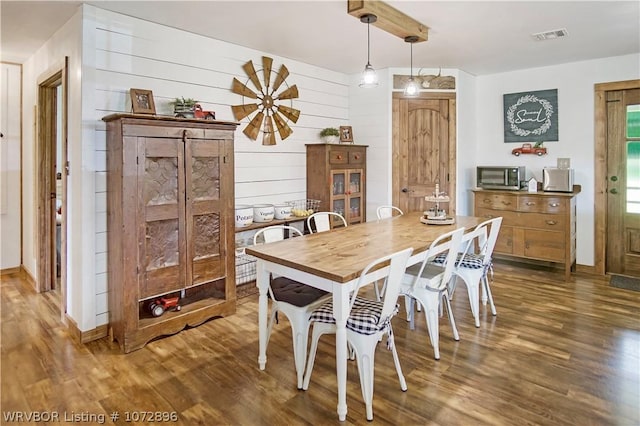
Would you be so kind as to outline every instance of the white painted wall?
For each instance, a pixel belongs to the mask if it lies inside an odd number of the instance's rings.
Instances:
[[[354,144],[367,145],[366,208],[367,221],[376,220],[376,210],[378,206],[391,203],[391,145],[392,140],[391,129],[391,98],[392,76],[388,69],[377,70],[379,85],[374,88],[359,88],[361,74],[350,75],[349,98],[349,124],[353,128]]]
[[[247,60],[252,60],[257,70],[262,70],[262,55],[273,57],[273,74],[285,63],[290,73],[286,81],[289,85],[297,84],[301,98],[293,100],[293,107],[302,111],[298,123],[289,123],[294,132],[290,137],[274,146],[263,146],[260,141],[249,140],[242,132],[249,119],[243,119],[236,133],[235,191],[237,204],[275,203],[306,198],[306,143],[320,143],[318,132],[325,127],[337,127],[348,123],[349,83],[346,75],[224,42],[144,21],[85,5],[83,24],[82,135],[91,161],[93,174],[83,187],[83,195],[94,208],[83,220],[87,231],[93,238],[93,245],[87,248],[93,255],[86,258],[92,263],[93,275],[87,278],[86,288],[94,291],[94,327],[108,322],[106,195],[106,128],[101,117],[116,112],[130,112],[129,88],[149,89],[153,92],[157,114],[173,115],[170,102],[177,97],[196,98],[206,110],[214,110],[218,120],[234,121],[230,105],[243,104],[243,97],[230,91],[233,76],[245,84],[248,79],[241,67]],[[82,324],[91,324],[89,319]]]
[[[640,54],[600,59],[477,77],[476,81],[476,135],[475,164],[468,164],[465,173],[469,174],[476,165],[522,165],[527,167],[528,177],[534,176],[538,181],[542,179],[543,166],[555,166],[557,157],[571,157],[571,167],[575,169],[575,183],[582,185],[582,191],[577,197],[577,263],[583,265],[594,265],[594,134],[594,83],[620,81],[640,78]],[[541,157],[530,155],[515,157],[511,155],[511,149],[521,145],[511,143],[505,144],[503,133],[503,94],[540,90],[544,89],[558,89],[559,142],[545,142],[549,154]]]
[[[472,193],[469,189],[475,186],[475,170],[476,158],[477,134],[476,129],[477,125],[476,94],[476,77],[462,71],[457,71],[456,76],[457,100],[456,104],[457,118],[456,124],[457,134],[457,163],[456,178],[457,186],[456,190],[457,208],[457,213],[461,215],[473,215],[473,198]]]
[[[0,130],[3,135],[0,143],[0,269],[5,269],[19,267],[21,258],[20,251],[21,208],[20,203],[20,175],[21,171],[20,156],[20,135],[21,69],[21,65],[2,63],[0,71]]]

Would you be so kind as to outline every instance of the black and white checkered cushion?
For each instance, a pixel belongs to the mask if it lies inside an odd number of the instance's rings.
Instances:
[[[472,269],[483,269],[484,255],[472,254],[466,254],[463,259],[461,263],[459,263],[464,253],[458,253],[456,264],[460,267]],[[434,258],[432,262],[439,264],[444,264],[446,260],[447,253],[441,253]]]
[[[386,329],[391,325],[389,321],[378,324],[384,303],[360,297],[356,297],[355,301],[347,321],[346,327],[351,330],[358,333],[368,335],[374,334],[379,331]],[[324,323],[335,324],[335,320],[333,317],[333,301],[329,300],[312,313],[310,320]],[[391,317],[398,313],[398,305],[397,304],[391,316]]]

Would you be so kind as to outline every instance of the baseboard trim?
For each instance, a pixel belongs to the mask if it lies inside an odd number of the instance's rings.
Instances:
[[[20,274],[22,270],[22,268],[21,266],[17,266],[19,267],[8,268],[0,270],[0,276],[4,276],[11,275]]]
[[[8,268],[0,270],[0,277],[12,275],[18,275],[28,283],[33,289],[36,289],[35,280],[33,276],[25,269],[23,265],[17,266],[19,267]]]
[[[37,291],[35,278],[24,267],[25,266],[21,265],[20,268],[21,273],[24,279],[30,284],[33,289]]]
[[[597,272],[596,267],[594,266],[583,265],[577,264],[576,267],[576,272],[592,275],[603,275],[598,273]]]
[[[81,331],[74,320],[65,313],[65,318],[69,332],[73,339],[82,344],[97,340],[104,337],[108,336],[108,325],[106,324],[97,327],[91,330],[85,331]]]
[[[543,267],[558,272],[564,271],[564,264],[560,263],[530,259],[500,254],[496,254],[494,257],[494,261],[502,262],[508,264],[523,264],[525,265]],[[579,273],[598,276],[602,276],[602,274],[598,274],[595,266],[582,265],[576,263],[575,268],[575,273]]]

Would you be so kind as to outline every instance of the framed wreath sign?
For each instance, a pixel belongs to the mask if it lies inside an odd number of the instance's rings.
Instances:
[[[503,95],[504,99],[504,135],[505,143],[541,142],[558,141],[558,103],[557,88],[548,90],[535,91],[507,94]]]

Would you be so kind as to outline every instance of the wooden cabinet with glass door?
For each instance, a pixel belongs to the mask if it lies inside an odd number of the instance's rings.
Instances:
[[[321,200],[320,210],[336,212],[344,216],[348,224],[362,223],[366,221],[366,145],[307,144],[307,198]]]

